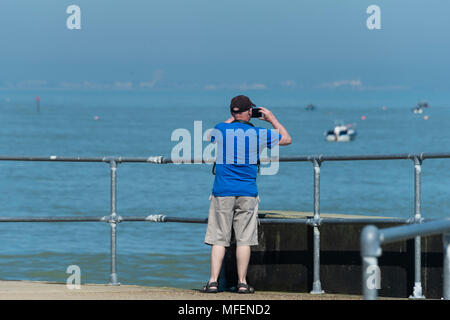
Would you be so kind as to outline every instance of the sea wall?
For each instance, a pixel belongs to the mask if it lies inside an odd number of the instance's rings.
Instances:
[[[266,223],[259,226],[259,245],[252,248],[252,254],[248,271],[248,282],[255,287],[255,290],[274,291],[308,292],[312,290],[313,276],[313,227],[302,224],[276,224]],[[362,294],[361,276],[360,237],[361,231],[365,224],[324,224],[320,227],[321,237],[320,273],[322,289],[328,293],[355,294]],[[414,285],[414,240],[410,240],[382,246],[383,253],[379,260],[381,271],[381,288],[378,296],[393,297],[408,297],[412,294]],[[438,236],[422,238],[422,284],[424,297],[440,299],[442,295],[442,238]],[[235,286],[237,277],[235,255],[235,247],[231,246],[227,251],[225,262],[225,270],[226,283],[228,287]],[[380,228],[385,228],[391,225],[372,223]]]

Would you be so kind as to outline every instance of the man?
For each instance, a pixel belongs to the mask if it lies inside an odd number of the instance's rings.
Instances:
[[[258,223],[257,216],[259,199],[256,183],[257,168],[261,151],[266,147],[270,148],[278,144],[283,146],[291,144],[291,137],[285,128],[267,108],[259,107],[262,116],[258,118],[268,122],[278,131],[255,127],[249,122],[252,116],[252,111],[255,106],[248,97],[241,95],[231,99],[230,109],[232,117],[216,126],[211,134],[211,140],[217,144],[214,187],[212,191],[207,230],[205,237],[205,243],[211,245],[211,272],[209,282],[202,288],[202,292],[214,293],[218,291],[218,279],[226,249],[230,244],[232,228],[234,229],[236,241],[236,254],[238,277],[237,292],[242,293],[253,293],[255,289],[247,284],[246,277],[251,251],[250,246],[257,245],[258,241],[257,227]]]

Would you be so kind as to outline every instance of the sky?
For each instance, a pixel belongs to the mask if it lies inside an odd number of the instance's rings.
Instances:
[[[354,88],[400,90],[407,88],[450,89],[447,79],[450,72],[450,43],[448,39],[450,2],[445,0],[399,0],[393,1],[367,0],[238,0],[219,1],[207,0],[0,0],[0,87],[56,86],[70,88],[85,87],[100,88],[106,84],[119,88],[133,88],[154,89],[165,86],[182,87],[197,86],[209,90],[238,86],[242,88],[259,90],[277,86],[310,89]],[[81,30],[68,30],[66,22],[70,15],[65,12],[70,5],[79,5],[81,12]],[[368,30],[366,22],[370,15],[365,10],[372,4],[380,7],[381,30]]]

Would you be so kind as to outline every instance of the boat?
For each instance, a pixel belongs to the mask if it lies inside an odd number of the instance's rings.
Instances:
[[[312,104],[308,104],[305,108],[305,110],[312,111],[314,111],[316,108],[316,106]]]
[[[418,107],[414,107],[412,110],[413,113],[418,114],[422,114],[423,112],[423,108]]]
[[[425,108],[429,108],[429,104],[426,102],[421,101],[421,102],[418,103],[416,107],[412,108],[412,112],[416,114],[422,114]]]
[[[355,124],[348,124],[344,125],[342,121],[338,122],[335,122],[335,126],[333,130],[330,130],[324,133],[325,136],[327,141],[332,142],[347,142],[352,141],[356,137],[356,133]]]

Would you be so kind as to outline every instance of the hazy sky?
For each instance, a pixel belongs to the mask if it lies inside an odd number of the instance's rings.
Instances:
[[[450,0],[409,1],[405,0],[386,1],[374,0],[229,0],[225,1],[199,0],[0,0],[0,82],[16,82],[30,80],[44,80],[56,82],[108,82],[121,81],[158,83],[199,83],[211,87],[235,83],[262,86],[276,84],[310,87],[356,86],[397,88],[418,87],[449,89],[450,58]],[[77,4],[81,9],[81,30],[67,30],[67,6]],[[367,30],[367,6],[377,4],[381,9],[381,30]]]

